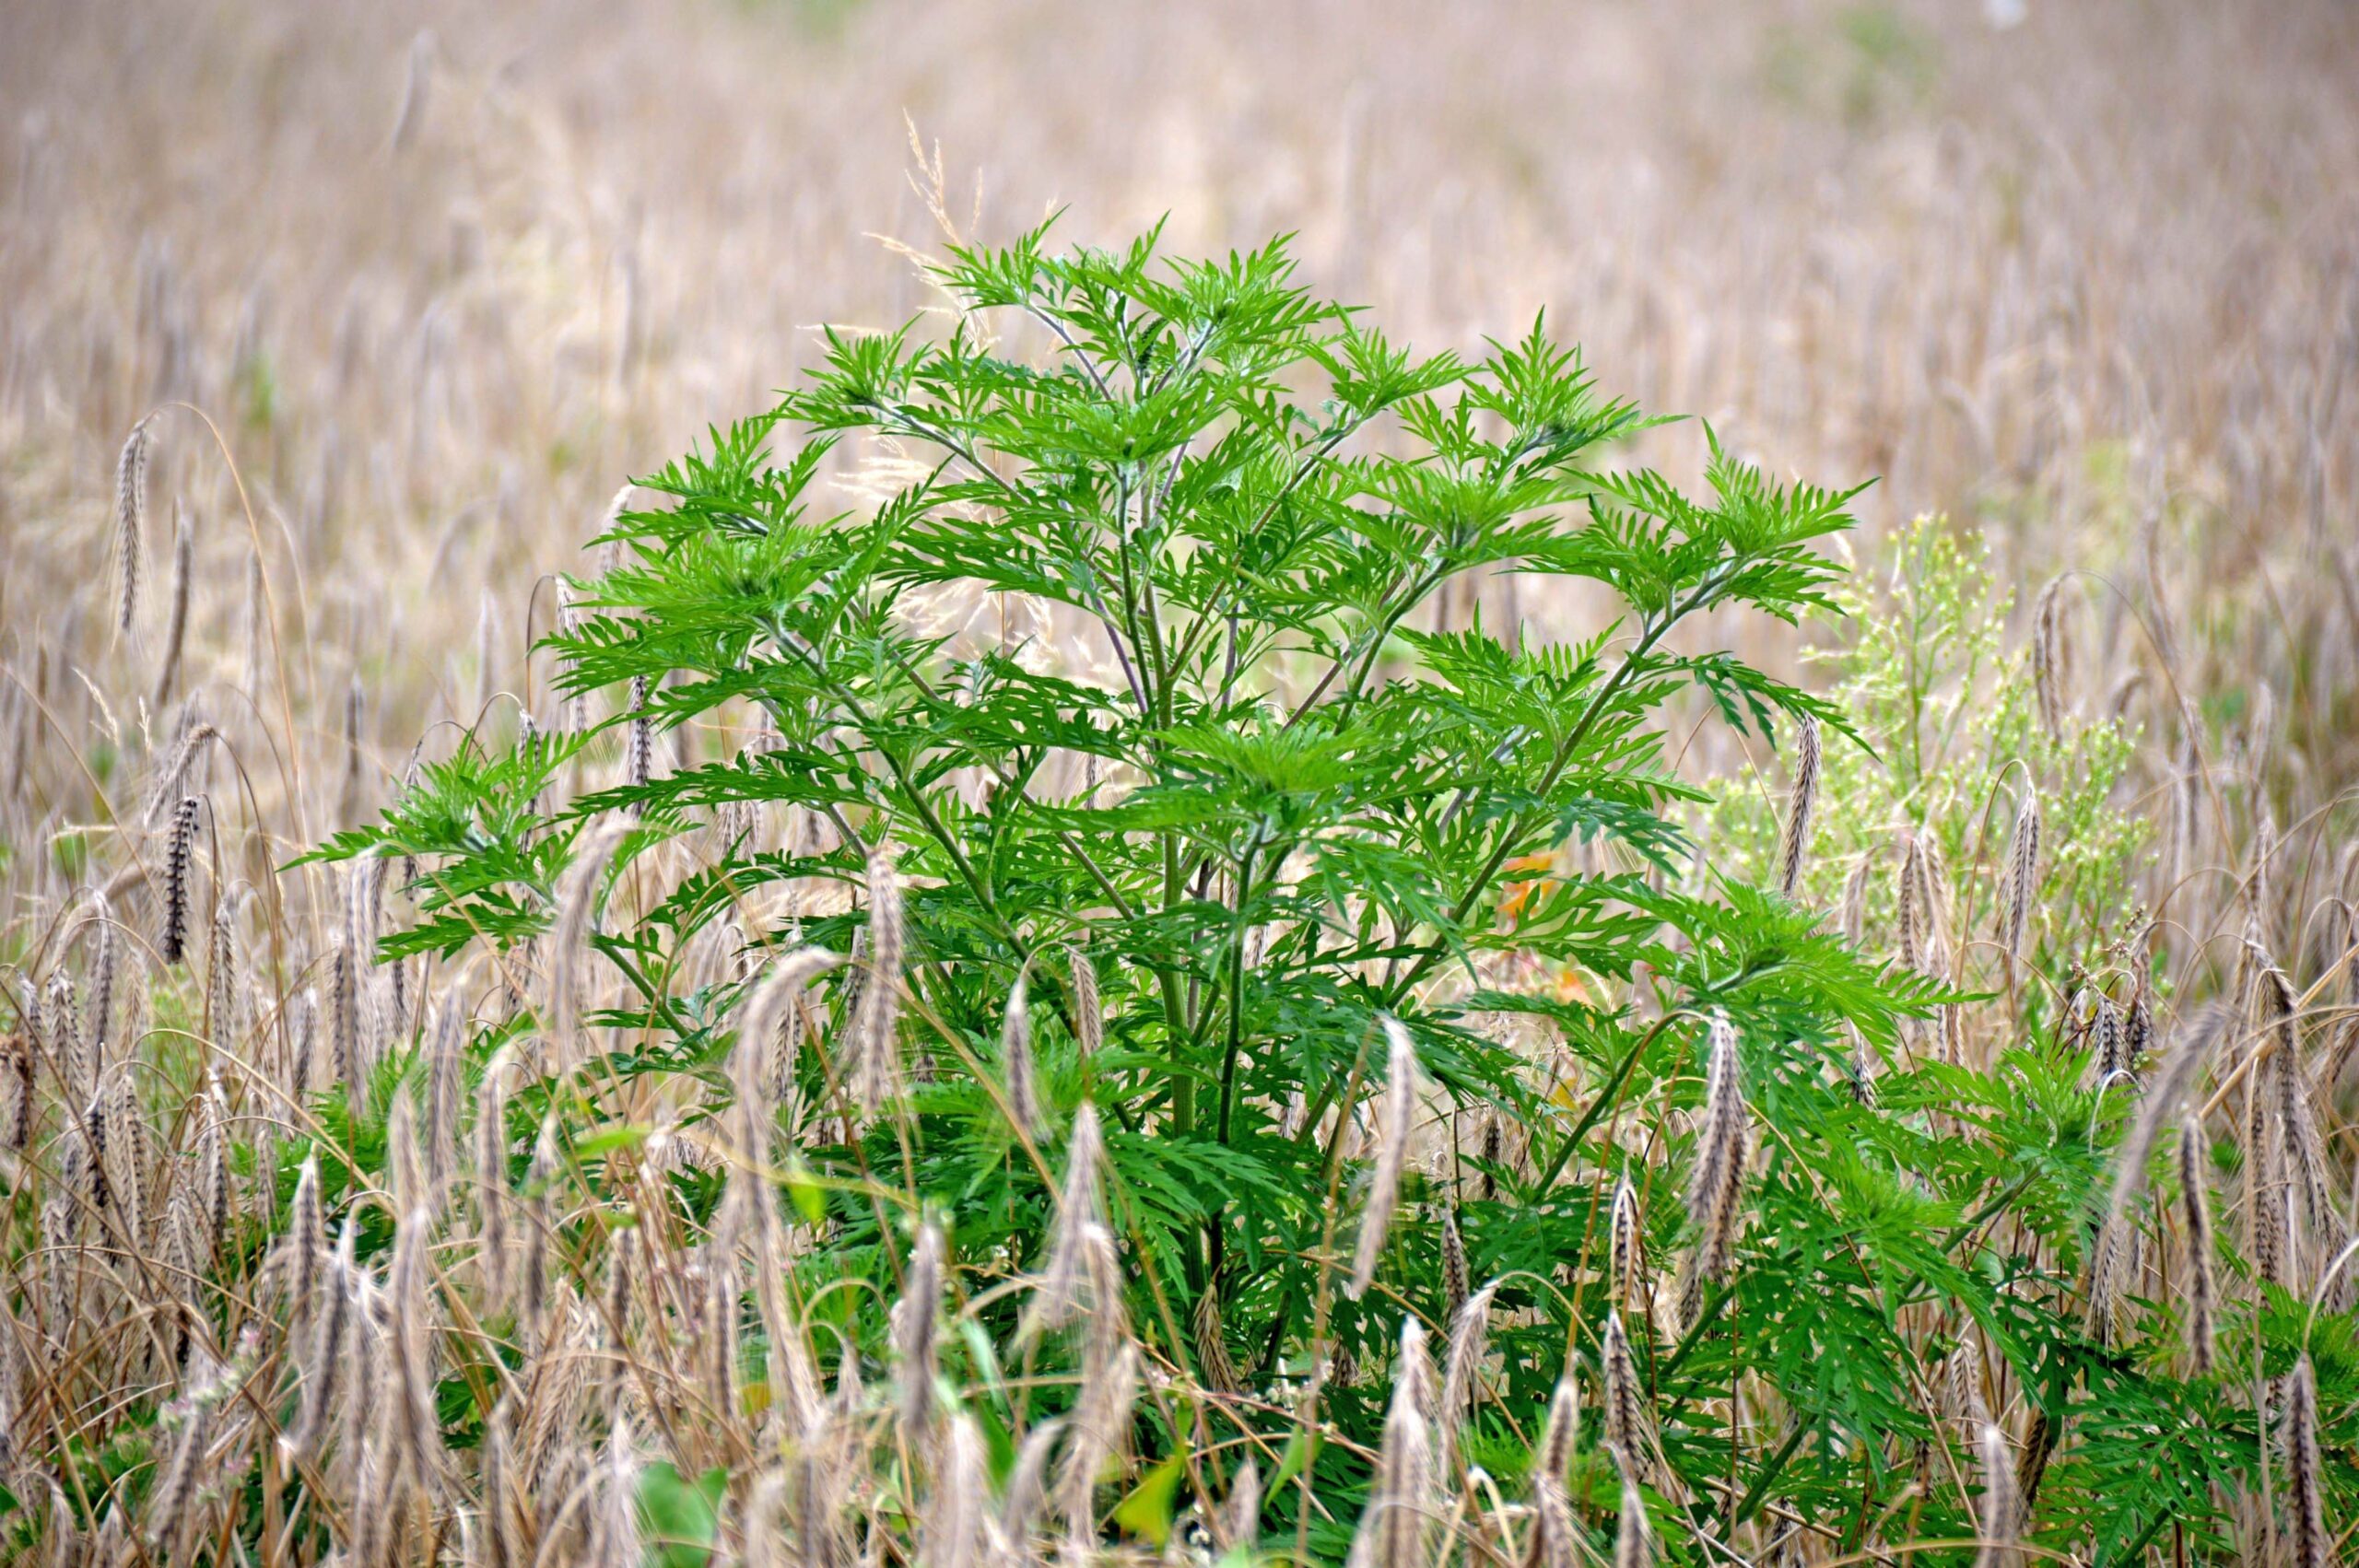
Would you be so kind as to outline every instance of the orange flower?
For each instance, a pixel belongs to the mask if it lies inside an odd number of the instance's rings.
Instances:
[[[1532,880],[1510,883],[1502,898],[1501,912],[1509,921],[1519,919],[1530,900],[1544,888],[1549,878],[1539,877]],[[1508,861],[1506,868],[1509,872],[1545,872],[1554,868],[1554,854],[1544,852],[1519,858]]]

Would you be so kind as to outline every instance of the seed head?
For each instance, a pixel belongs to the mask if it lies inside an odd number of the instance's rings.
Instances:
[[[2206,1165],[2209,1145],[2197,1115],[2191,1111],[2181,1123],[2177,1141],[2177,1163],[2187,1257],[2187,1307],[2185,1326],[2191,1365],[2199,1375],[2208,1375],[2213,1369],[2218,1295]]]
[[[30,1029],[0,1036],[0,1147],[20,1155],[28,1146],[35,1111],[33,1095],[35,1082],[34,1049]]]
[[[172,568],[165,640],[150,706],[160,710],[169,699],[179,676],[189,614],[194,562],[194,534],[192,521],[184,508],[176,507]]]
[[[1635,1189],[1626,1176],[1617,1185],[1611,1211],[1609,1246],[1609,1285],[1612,1301],[1620,1308],[1635,1309],[1644,1268],[1643,1235]]]
[[[898,1092],[901,1080],[898,1035],[901,977],[906,936],[902,891],[895,864],[896,853],[890,840],[881,840],[868,854],[867,868],[869,956],[867,982],[862,987],[858,1010],[851,1027],[854,1058],[851,1074],[853,1100],[863,1116],[873,1117],[888,1098]]]
[[[1045,1127],[1031,1041],[1025,976],[1019,973],[1010,994],[1003,1019],[1001,1045],[1001,1058],[1010,1114],[1016,1127],[1027,1137],[1038,1137]]]
[[[356,1315],[353,1221],[347,1217],[325,1272],[321,1296],[311,1316],[310,1354],[302,1371],[303,1384],[300,1411],[296,1427],[284,1441],[290,1453],[299,1457],[313,1453],[325,1436]]]
[[[1357,1300],[1372,1281],[1405,1167],[1415,1110],[1418,1068],[1412,1037],[1399,1020],[1387,1014],[1382,1021],[1389,1046],[1387,1077],[1378,1108],[1376,1153],[1362,1214],[1352,1274],[1344,1289],[1347,1297]]]
[[[1996,1424],[1985,1423],[1979,1436],[1983,1488],[1979,1524],[1980,1547],[1976,1568],[2011,1568],[2017,1555],[2015,1550],[2018,1509],[2014,1475],[2005,1435]]]
[[[2036,701],[2042,727],[2050,738],[2060,737],[2063,720],[2061,622],[2060,592],[2064,579],[2060,576],[2045,587],[2036,601],[2033,620],[2033,668]]]
[[[439,1472],[441,1448],[430,1363],[428,1309],[426,1276],[432,1217],[425,1206],[412,1207],[397,1227],[386,1290],[388,1315],[386,1333],[393,1362],[393,1427],[411,1479],[428,1485]]]
[[[1455,1211],[1445,1209],[1442,1222],[1442,1262],[1445,1321],[1455,1323],[1467,1300],[1469,1282],[1467,1259],[1464,1244]]]
[[[762,978],[748,989],[739,1016],[738,1038],[731,1059],[731,1079],[740,1109],[736,1134],[742,1157],[759,1160],[767,1154],[769,1130],[775,1119],[779,1103],[792,1077],[792,1062],[784,1048],[800,994],[810,980],[844,962],[839,955],[820,947],[796,947],[778,960]]]
[[[2327,1568],[2332,1539],[2328,1535],[2323,1515],[2321,1459],[2318,1430],[2318,1417],[2315,1374],[2309,1355],[2301,1355],[2288,1382],[2285,1407],[2285,1450],[2290,1507],[2294,1516],[2294,1568]]]
[[[1489,1313],[1497,1289],[1496,1281],[1471,1294],[1452,1317],[1439,1404],[1438,1424],[1441,1435],[1442,1469],[1447,1475],[1454,1470],[1454,1450],[1459,1426],[1470,1414],[1477,1375],[1486,1347]]]
[[[150,446],[151,415],[135,424],[118,457],[115,479],[116,502],[114,555],[119,584],[116,626],[118,633],[129,632],[136,613],[142,572],[142,544],[146,509],[146,488]]]
[[[1579,1396],[1578,1385],[1568,1370],[1558,1381],[1553,1392],[1540,1445],[1534,1459],[1535,1471],[1542,1477],[1562,1481],[1567,1479],[1579,1434]]]
[[[548,978],[550,1045],[555,1073],[569,1073],[581,1058],[581,987],[589,954],[588,938],[594,922],[594,903],[604,872],[630,826],[627,821],[610,818],[586,832],[576,850],[573,865],[563,880],[552,932],[552,956]]]
[[[58,1074],[61,1094],[76,1101],[88,1096],[95,1085],[95,1054],[81,1026],[73,977],[61,968],[49,978],[41,1016],[53,1071]]]
[[[86,1032],[88,1046],[94,1054],[93,1069],[104,1066],[115,1023],[115,993],[120,966],[121,946],[112,912],[103,894],[95,896],[92,920],[97,933],[97,947],[91,968],[92,980]]]
[[[1041,1329],[1058,1328],[1074,1320],[1092,1293],[1088,1256],[1089,1232],[1102,1221],[1098,1164],[1103,1160],[1098,1117],[1093,1105],[1085,1101],[1076,1112],[1068,1142],[1066,1169],[1040,1280],[1026,1313],[1021,1335],[1027,1339]]]
[[[149,1504],[148,1539],[166,1562],[180,1561],[182,1545],[192,1526],[199,1491],[205,1480],[205,1463],[215,1411],[216,1398],[210,1387],[199,1387],[173,1405],[180,1416],[180,1430]]]
[[[198,1188],[209,1244],[208,1252],[217,1253],[225,1242],[230,1194],[225,1147],[228,1140],[227,1110],[217,1073],[208,1070],[207,1085],[200,1099],[198,1135]]]
[[[299,1113],[308,1108],[316,1047],[318,1007],[316,994],[307,988],[293,999],[286,1025],[288,1055],[287,1085],[288,1106]]]
[[[405,1214],[428,1202],[428,1189],[425,1156],[419,1135],[418,1119],[411,1086],[405,1082],[396,1090],[386,1125],[385,1183],[398,1211]]]
[[[1349,1558],[1350,1568],[1422,1568],[1435,1480],[1430,1429],[1420,1386],[1430,1364],[1424,1352],[1422,1327],[1413,1317],[1404,1322],[1401,1353],[1371,1487]]]
[[[1788,899],[1795,896],[1811,834],[1821,766],[1821,739],[1817,719],[1806,714],[1799,720],[1795,766],[1780,860],[1779,890]]]
[[[1636,1359],[1618,1310],[1609,1310],[1602,1342],[1601,1357],[1602,1375],[1605,1441],[1613,1447],[1620,1463],[1636,1474],[1644,1474],[1651,1464],[1653,1424],[1646,1404]]]
[[[164,921],[158,948],[166,965],[179,965],[186,954],[194,842],[202,801],[194,795],[182,798],[174,809],[167,858]]]
[[[2224,1005],[2212,1004],[2192,1020],[2181,1023],[2140,1106],[2139,1115],[2115,1156],[2115,1177],[2108,1210],[2110,1219],[2123,1217],[2144,1188],[2147,1167],[2165,1122],[2177,1112],[2232,1021],[2232,1013]]]
[[[1897,960],[1903,969],[1921,974],[1924,969],[1919,930],[1919,906],[1922,899],[1921,873],[1922,855],[1918,837],[1907,837],[1895,887]]]
[[[905,1275],[903,1293],[892,1314],[898,1415],[907,1439],[914,1445],[927,1433],[933,1422],[934,1382],[937,1375],[936,1328],[941,1310],[944,1281],[944,1239],[939,1226],[930,1219],[922,1224]]]
[[[1029,1544],[1035,1518],[1046,1498],[1048,1464],[1052,1449],[1064,1430],[1063,1421],[1052,1419],[1034,1426],[1017,1453],[1005,1484],[1001,1513],[1002,1532],[1020,1551]]]
[[[1701,1283],[1725,1283],[1732,1258],[1743,1176],[1748,1155],[1748,1117],[1743,1095],[1736,1035],[1724,1013],[1715,1013],[1708,1034],[1710,1050],[1705,1103],[1699,1117],[1696,1153],[1688,1183],[1687,1208],[1699,1235],[1688,1281],[1691,1294],[1699,1299]]]
[[[1255,1460],[1249,1455],[1240,1464],[1232,1480],[1227,1502],[1223,1513],[1222,1544],[1233,1551],[1242,1548],[1250,1548],[1257,1533],[1262,1503],[1261,1475]]]
[[[2037,793],[2026,787],[2014,822],[2008,860],[2008,887],[2004,919],[2003,946],[2011,963],[2021,959],[2025,934],[2037,894],[2037,876],[2040,842],[2040,808]]]
[[[1635,1481],[1625,1476],[1623,1480],[1614,1557],[1614,1568],[1641,1568],[1652,1559],[1652,1544],[1648,1517],[1642,1494]]]
[[[288,1262],[288,1293],[294,1318],[308,1322],[318,1309],[325,1247],[324,1221],[320,1188],[317,1150],[307,1154],[293,1196],[288,1231],[284,1244]]]
[[[1058,1503],[1066,1526],[1069,1549],[1079,1553],[1095,1542],[1097,1520],[1094,1500],[1097,1478],[1117,1453],[1129,1428],[1137,1384],[1138,1355],[1135,1347],[1126,1340],[1118,1342],[1101,1367],[1085,1367],[1083,1383],[1069,1421],[1067,1447],[1057,1482]]]
[[[1066,949],[1071,969],[1074,1020],[1077,1047],[1084,1059],[1094,1057],[1102,1046],[1103,1033],[1102,999],[1097,972],[1084,951],[1075,945]]]
[[[1191,1316],[1191,1332],[1200,1377],[1209,1391],[1232,1397],[1244,1391],[1244,1381],[1229,1352],[1221,1311],[1222,1292],[1217,1278],[1200,1292]]]
[[[972,1417],[961,1410],[951,1417],[943,1447],[942,1460],[918,1534],[921,1561],[930,1568],[980,1568],[1001,1554],[989,1551],[988,1538],[994,1527],[986,1505],[989,1479],[983,1441]]]
[[[504,1047],[487,1067],[479,1092],[474,1133],[474,1176],[478,1220],[476,1260],[489,1301],[496,1306],[508,1304],[513,1285],[509,1236],[509,1153],[507,1114],[507,1071],[510,1059]]]
[[[464,1047],[468,1024],[458,997],[450,996],[437,1012],[428,1059],[424,1145],[427,1194],[437,1199],[454,1174],[457,1155],[457,1129],[463,1088]]]

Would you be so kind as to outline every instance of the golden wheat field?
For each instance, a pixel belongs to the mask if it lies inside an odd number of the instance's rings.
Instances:
[[[910,0],[429,5],[0,0],[0,1555],[69,1565],[1333,1562],[1363,1567],[2219,1562],[2318,1568],[2359,1548],[2359,9],[2330,0],[923,4]],[[1048,474],[1099,427],[1038,435],[1047,380],[1139,422],[1255,298],[1238,259],[1286,234],[1297,284],[1470,367],[1543,323],[1661,427],[1560,401],[1519,447],[1396,407],[1361,415],[1342,334],[1204,416],[1219,453],[1289,396],[1301,462],[1256,516],[1356,532],[1254,635],[1217,548],[1131,545],[1225,493],[1109,460],[1120,587],[1023,577]],[[1725,481],[1731,565],[1693,596],[1438,532],[1399,585],[1354,600],[1375,502],[1517,467],[1592,414],[1604,493],[1649,516],[1640,464],[1696,494]],[[946,271],[1058,216],[1044,244],[1228,258],[1224,310],[1119,375],[1079,293],[985,327],[992,280]],[[816,603],[868,565],[797,566],[908,502],[930,556],[856,673],[767,609],[743,636],[713,604],[757,579]],[[725,473],[730,428],[800,385],[845,434],[789,481]],[[1376,753],[1414,729],[1433,811],[1375,796]],[[898,380],[858,356],[907,340],[988,349]],[[1235,835],[1168,802],[1237,789]],[[1484,418],[1523,432],[1509,355]],[[1752,548],[1788,575],[1721,599]]]

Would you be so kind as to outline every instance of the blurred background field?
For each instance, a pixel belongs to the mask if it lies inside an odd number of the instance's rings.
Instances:
[[[1549,319],[1647,408],[1705,415],[1736,450],[1822,482],[1879,476],[1862,506],[1872,533],[1924,509],[1989,531],[2000,569],[2028,591],[2069,568],[2091,707],[2139,674],[2159,714],[2184,690],[2232,724],[2260,688],[2315,786],[2349,776],[2359,591],[2352,374],[2359,322],[2359,15],[2344,5],[1239,5],[616,4],[432,6],[7,1],[0,6],[0,620],[9,883],[28,893],[93,823],[111,757],[152,746],[176,510],[189,513],[194,591],[176,687],[233,737],[266,711],[279,745],[239,751],[260,795],[300,806],[268,828],[291,843],[366,805],[427,729],[508,691],[546,713],[546,675],[524,654],[616,487],[790,380],[823,322],[890,326],[938,302],[886,243],[940,244],[907,127],[938,162],[943,208],[961,230],[1000,239],[1062,205],[1067,239],[1114,242],[1166,215],[1179,253],[1298,232],[1310,279],[1426,349]],[[217,423],[254,520],[205,426],[179,410],[156,422],[143,599],[131,637],[114,635],[109,564],[115,456],[135,420],[182,401]],[[1483,585],[1485,614],[1571,630],[1587,607],[1518,601],[1505,581]],[[348,724],[359,748],[352,784],[286,753],[340,750]]]

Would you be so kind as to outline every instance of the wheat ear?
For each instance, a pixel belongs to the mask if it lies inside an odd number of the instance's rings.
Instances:
[[[1377,1149],[1364,1204],[1351,1276],[1345,1286],[1346,1296],[1356,1301],[1371,1282],[1398,1197],[1400,1181],[1405,1168],[1415,1106],[1417,1062],[1411,1036],[1400,1020],[1388,1015],[1381,1020],[1389,1046],[1387,1080],[1378,1107]]]
[[[1796,759],[1779,866],[1779,891],[1790,899],[1795,896],[1812,830],[1822,762],[1820,728],[1815,717],[1804,714],[1798,724]]]

